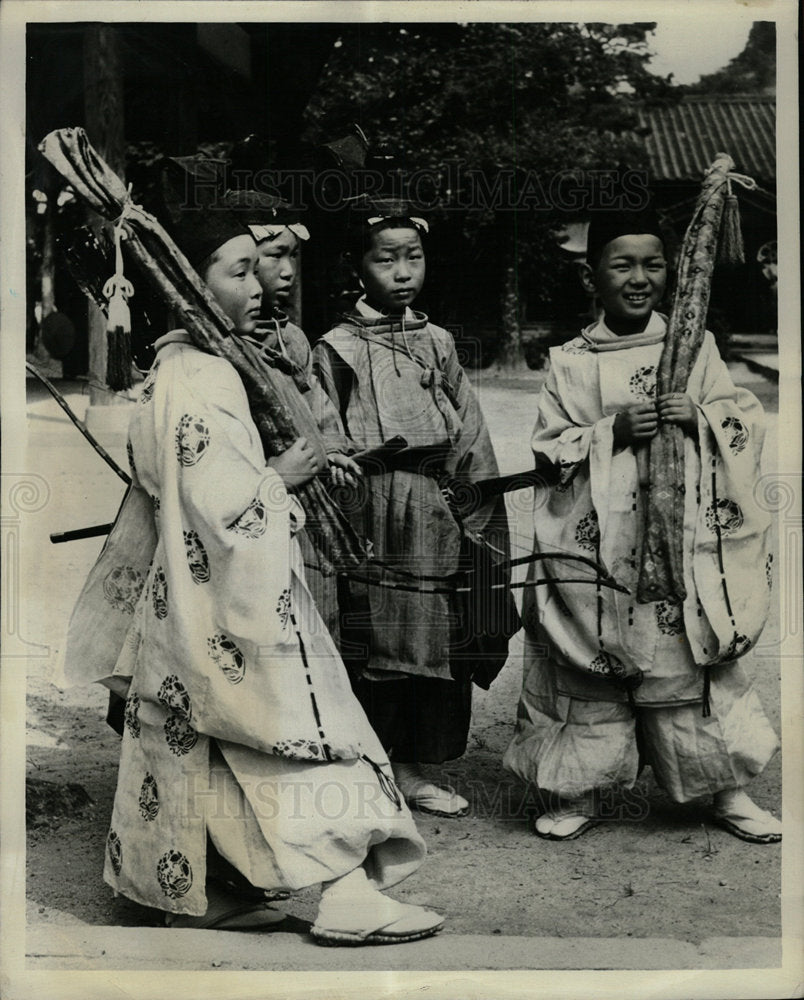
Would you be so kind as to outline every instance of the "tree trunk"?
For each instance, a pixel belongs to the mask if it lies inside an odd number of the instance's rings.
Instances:
[[[120,38],[117,28],[108,24],[90,24],[84,32],[84,86],[86,131],[93,145],[114,171],[123,179],[125,167],[125,150],[123,104],[123,68]],[[89,367],[90,381],[90,406],[123,404],[127,401],[106,389],[107,338],[105,317],[97,306],[91,301],[88,306]],[[90,225],[100,228],[102,223],[98,216],[90,212]]]
[[[498,365],[509,368],[518,366],[524,360],[524,355],[521,335],[518,287],[518,261],[516,231],[513,227],[503,238],[504,264],[500,299],[501,313],[501,338]]]
[[[55,219],[58,188],[54,187],[47,192],[46,208],[43,219],[39,298],[41,311],[32,354],[37,366],[42,373],[51,378],[61,378],[63,373],[61,362],[56,360],[51,356],[44,343],[42,333],[44,320],[56,311],[55,298]]]
[[[48,197],[43,223],[43,244],[41,266],[41,287],[40,291],[41,313],[42,321],[55,310],[55,284],[54,280],[55,264],[55,240],[54,227],[56,207],[55,202],[57,191],[53,190]]]

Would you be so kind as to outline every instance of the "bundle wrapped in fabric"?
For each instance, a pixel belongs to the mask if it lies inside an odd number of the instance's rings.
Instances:
[[[685,393],[689,377],[703,343],[713,273],[718,254],[718,240],[727,204],[733,209],[732,178],[749,187],[754,182],[733,173],[735,163],[726,153],[718,153],[705,173],[701,191],[681,247],[676,287],[657,377],[657,395],[673,392]],[[638,602],[647,603],[663,600],[683,601],[686,596],[683,567],[684,498],[684,432],[678,424],[663,422],[650,443],[649,476],[645,529],[637,594]],[[734,233],[736,219],[726,224],[724,236]]]
[[[125,185],[98,154],[82,128],[55,129],[44,138],[38,148],[93,210],[106,220],[124,225],[127,252],[134,258],[167,305],[178,314],[197,348],[228,359],[243,381],[252,414],[268,457],[288,449],[298,437],[306,437],[326,468],[325,446],[312,414],[300,396],[290,375],[270,365],[260,354],[259,348],[232,335],[233,326],[193,267],[158,221],[141,207],[132,203]],[[307,528],[324,560],[340,569],[360,564],[365,556],[358,538],[317,478],[297,490],[307,516]]]

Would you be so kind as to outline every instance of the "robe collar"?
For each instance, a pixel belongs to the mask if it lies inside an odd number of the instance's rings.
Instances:
[[[193,344],[192,339],[187,331],[183,329],[175,329],[158,338],[154,343],[154,349],[157,353],[164,347],[171,343],[184,343]]]
[[[367,301],[365,294],[356,301],[354,309],[363,317],[374,320],[383,320],[387,321],[400,322],[402,317],[396,316],[392,317],[370,306]],[[414,312],[410,307],[406,307],[404,314],[404,318],[405,322],[412,322],[420,318],[423,314]]]
[[[638,334],[626,335],[619,335],[613,332],[606,324],[603,315],[596,323],[589,326],[583,330],[581,335],[589,344],[593,351],[602,352],[627,349],[637,347],[654,345],[663,341],[665,337],[667,325],[666,319],[661,313],[653,312],[644,331]]]

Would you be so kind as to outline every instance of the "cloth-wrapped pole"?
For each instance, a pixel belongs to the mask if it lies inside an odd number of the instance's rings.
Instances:
[[[717,255],[718,239],[728,187],[728,175],[734,168],[734,161],[726,153],[718,153],[705,173],[701,191],[681,247],[676,286],[657,377],[657,394],[686,391],[689,376],[703,342],[713,272]],[[686,596],[683,571],[684,467],[684,439],[682,430],[677,424],[663,423],[650,443],[648,487],[645,528],[637,593],[637,599],[641,604],[664,600],[683,601]]]
[[[44,138],[38,148],[94,211],[109,221],[122,220],[127,235],[126,248],[148,276],[171,309],[176,310],[196,347],[229,360],[243,381],[252,414],[268,457],[282,452],[301,436],[306,437],[326,468],[326,450],[313,416],[288,376],[261,359],[259,349],[232,335],[232,324],[192,266],[157,220],[140,206],[132,204],[124,184],[99,155],[81,127],[55,130]],[[319,480],[314,479],[297,491],[307,516],[307,528],[324,560],[341,569],[360,564],[365,556],[357,536]]]

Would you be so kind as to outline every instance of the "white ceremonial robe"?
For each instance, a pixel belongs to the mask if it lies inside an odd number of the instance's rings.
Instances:
[[[622,594],[601,586],[555,583],[526,590],[523,613],[526,635],[525,670],[515,735],[505,755],[505,765],[526,780],[569,797],[607,784],[634,783],[638,764],[627,686],[635,707],[655,709],[650,726],[672,718],[672,708],[686,704],[700,718],[705,665],[710,664],[712,717],[683,727],[716,730],[704,753],[717,760],[706,779],[684,775],[682,740],[648,737],[646,748],[679,744],[675,762],[654,762],[671,794],[682,801],[707,792],[711,785],[739,786],[763,768],[777,747],[776,738],[736,659],[754,645],[767,619],[770,595],[770,518],[756,494],[764,429],[762,408],[751,392],[734,386],[708,332],[686,388],[698,411],[698,435],[685,438],[684,572],[687,595],[683,605],[665,601],[640,604],[635,600],[644,531],[639,462],[633,448],[613,449],[613,425],[616,412],[654,397],[666,323],[654,313],[643,335],[617,338],[602,321],[551,353],[551,370],[540,396],[532,445],[536,458],[561,465],[561,481],[538,499],[534,516],[535,550],[572,552],[598,559],[630,593]],[[530,576],[566,577],[573,563],[547,560],[536,564]]]
[[[99,681],[126,695],[125,728],[104,876],[115,889],[144,904],[179,913],[204,914],[207,837],[253,884],[266,888],[298,888],[342,875],[363,863],[380,889],[396,883],[419,867],[425,848],[406,806],[395,793],[387,758],[353,694],[344,666],[308,591],[295,532],[304,525],[304,512],[266,461],[241,380],[226,360],[198,351],[181,330],[158,341],[158,354],[130,423],[129,452],[133,481],[113,529],[79,599],[70,624],[64,667],[69,682]]]

